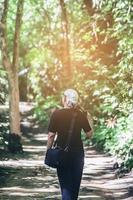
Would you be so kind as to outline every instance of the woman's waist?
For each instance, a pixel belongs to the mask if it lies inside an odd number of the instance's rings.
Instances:
[[[74,146],[69,145],[71,146],[67,145],[69,146],[65,145],[64,145],[57,143],[57,146],[63,149],[67,148],[67,150],[71,155],[71,153],[78,154],[83,154],[84,153],[84,149],[82,144],[77,146],[74,145]]]

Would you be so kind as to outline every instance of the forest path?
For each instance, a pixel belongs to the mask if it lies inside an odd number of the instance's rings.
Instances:
[[[59,200],[61,199],[59,187],[58,182],[56,175],[56,171],[47,167],[43,165],[44,153],[46,149],[46,144],[47,136],[46,132],[35,120],[31,111],[32,107],[31,107],[24,103],[21,107],[23,117],[21,122],[23,133],[23,141],[24,153],[16,155],[6,154],[7,158],[0,161],[0,200],[53,200]],[[112,167],[115,159],[110,156],[96,152],[93,147],[85,147],[85,163],[83,177],[80,190],[79,196],[79,200],[117,200],[133,200],[133,174],[131,173],[126,175],[121,178],[116,177]]]

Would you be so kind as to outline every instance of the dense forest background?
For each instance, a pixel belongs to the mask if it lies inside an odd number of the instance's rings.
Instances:
[[[91,142],[100,150],[103,150],[117,156],[129,170],[133,167],[133,71],[133,4],[132,0],[53,0],[26,0],[25,2],[22,0],[1,0],[0,7],[0,41],[1,45],[0,60],[0,104],[6,105],[10,102],[9,112],[5,113],[0,112],[0,145],[1,149],[5,149],[8,144],[7,135],[14,132],[19,135],[19,120],[17,103],[20,101],[35,102],[34,114],[39,121],[46,124],[48,119],[50,109],[57,107],[60,103],[60,96],[66,88],[75,88],[79,93],[81,106],[91,114],[94,124],[94,135]],[[16,112],[15,117],[11,115]],[[12,98],[16,95],[16,99]]]

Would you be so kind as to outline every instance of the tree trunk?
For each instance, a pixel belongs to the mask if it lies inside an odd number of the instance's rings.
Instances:
[[[19,94],[18,79],[18,75],[14,73],[10,73],[9,75],[8,73],[9,90],[9,105],[10,123],[10,133],[8,143],[8,150],[13,153],[22,152],[23,152],[23,150],[21,142],[20,122],[19,105]]]
[[[9,0],[4,0],[4,6],[3,13],[0,25],[2,40],[1,38],[2,46],[2,57],[3,65],[7,72],[8,77],[9,89],[9,105],[10,125],[10,131],[8,149],[13,153],[22,151],[22,146],[20,140],[21,140],[20,133],[20,123],[19,104],[19,93],[18,74],[18,70],[19,60],[18,62],[19,56],[19,44],[20,32],[22,16],[23,10],[24,0],[18,0],[17,5],[17,9],[15,25],[15,30],[13,44],[12,62],[11,64],[10,58],[8,54],[8,50],[7,31],[7,16],[9,4]]]
[[[16,74],[10,74],[8,75],[9,89],[9,105],[10,121],[10,132],[16,134],[20,136],[20,122],[19,105],[19,94],[18,79],[18,75]]]
[[[60,0],[60,4],[62,17],[62,25],[63,41],[63,46],[64,46],[63,50],[62,54],[63,52],[63,59],[62,57],[64,69],[66,79],[69,80],[67,79],[71,80],[72,71],[71,69],[71,65],[70,50],[69,40],[68,33],[68,24],[67,13],[65,4],[64,0]],[[67,73],[67,77],[66,75]]]

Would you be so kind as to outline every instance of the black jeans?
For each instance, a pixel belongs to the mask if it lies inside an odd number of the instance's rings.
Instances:
[[[71,152],[69,156],[69,157],[68,165],[67,166],[63,168],[59,168],[57,169],[57,173],[60,185],[62,197],[62,200],[77,200],[80,186],[82,175],[84,163],[84,152]]]

